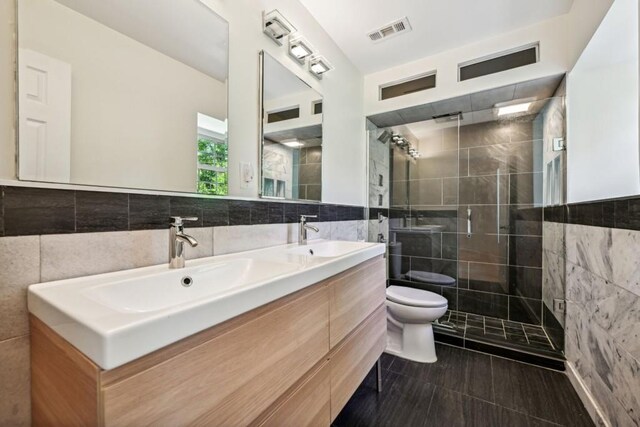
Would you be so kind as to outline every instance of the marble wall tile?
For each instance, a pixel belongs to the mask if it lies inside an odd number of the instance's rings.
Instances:
[[[168,262],[169,230],[144,230],[140,231],[104,233],[88,233],[64,235],[44,235],[40,237],[41,269],[41,282],[51,281],[123,270],[160,264]]]
[[[613,374],[613,395],[621,404],[628,415],[636,425],[640,425],[640,362],[622,349],[618,349],[615,353],[616,359]]]
[[[342,221],[338,222],[331,222],[331,240],[337,240],[356,241],[358,237],[358,221]]]
[[[265,224],[250,226],[246,225],[219,227],[215,227],[213,231],[213,243],[214,255],[219,255],[285,244],[288,243],[289,229],[288,224]]]
[[[360,241],[366,241],[368,234],[367,230],[368,222],[369,221],[362,220],[358,220],[357,223],[357,240]]]
[[[314,223],[309,224],[318,228],[320,232],[316,232],[309,230],[308,233],[308,240],[315,240],[319,239],[330,240],[332,239],[332,231],[334,222]],[[297,242],[297,238],[296,236],[295,242]]]
[[[194,259],[213,256],[213,227],[207,227],[205,228],[190,228],[184,231],[188,234],[193,237],[198,241],[198,245],[194,249],[185,243],[185,259]]]
[[[614,377],[614,366],[616,362],[616,347],[610,336],[603,330],[592,322],[588,323],[588,334],[589,354],[593,369],[593,375],[598,375],[603,382],[609,389],[613,391]]]
[[[566,233],[567,259],[573,263],[581,266],[606,279],[612,279],[612,265],[611,258],[612,236],[611,229],[596,227],[590,227],[571,224],[566,224]]]
[[[593,318],[597,324],[601,327],[624,349],[636,357],[640,359],[640,297],[601,279],[592,286],[592,302],[591,302]]]
[[[543,278],[542,297],[544,302],[553,313],[553,299],[565,299],[565,290],[566,292],[565,279],[566,263],[565,259],[552,252],[543,249]],[[561,315],[554,313],[554,315],[560,322]]]
[[[26,290],[28,285],[40,282],[40,236],[24,236],[20,237],[0,237],[0,317],[0,341],[10,338],[28,334],[29,332],[26,301]]]
[[[566,249],[564,231],[564,223],[548,222],[543,222],[543,249],[553,253],[564,258],[566,255]]]
[[[594,398],[598,402],[598,406],[609,422],[609,426],[622,427],[637,427],[637,424],[628,416],[627,412],[620,402],[615,398],[608,387],[596,376],[590,384],[590,389]]]
[[[566,299],[569,301],[575,302],[585,306],[592,301],[592,290],[594,285],[598,286],[600,282],[604,282],[604,279],[600,278],[589,271],[577,265],[567,261],[566,270],[566,282]]]
[[[610,259],[612,264],[612,280],[615,284],[620,286],[635,294],[640,296],[640,255],[640,231],[625,230],[619,229],[612,229],[612,243],[610,255]]]
[[[31,426],[30,377],[30,364],[29,335],[3,341],[0,341],[0,375],[0,426]]]
[[[589,347],[589,324],[590,320],[583,306],[574,302],[568,301],[567,305],[565,335],[565,353],[567,360],[573,364],[584,383],[589,387],[591,382],[592,372],[592,365]]]

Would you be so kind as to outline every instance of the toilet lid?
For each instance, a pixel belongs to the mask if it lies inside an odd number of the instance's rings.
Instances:
[[[448,304],[447,299],[442,296],[430,291],[423,290],[399,286],[389,286],[386,291],[387,298],[392,301],[401,304],[417,307],[442,307]]]

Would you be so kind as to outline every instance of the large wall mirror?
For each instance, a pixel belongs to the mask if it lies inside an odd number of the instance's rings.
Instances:
[[[21,180],[53,182],[222,195],[228,193],[227,132],[228,22],[198,0],[18,0],[18,101],[19,105],[18,176]]]
[[[322,96],[275,59],[265,52],[260,52],[260,58],[262,82],[261,87],[261,109],[262,113],[261,128],[261,196],[271,198],[312,200],[321,202],[322,190]]]

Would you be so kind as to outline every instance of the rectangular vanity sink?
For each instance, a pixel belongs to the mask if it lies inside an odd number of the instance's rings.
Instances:
[[[294,244],[188,261],[183,269],[168,269],[168,264],[32,285],[28,288],[28,308],[31,313],[64,338],[103,369],[112,369],[220,323],[319,282],[384,253],[385,244],[318,240],[304,246]]]
[[[146,312],[165,309],[171,307],[200,300],[209,297],[222,294],[227,291],[248,284],[260,282],[266,279],[293,272],[301,268],[298,264],[275,262],[245,258],[181,269],[158,272],[144,276],[129,278],[87,288],[83,293],[86,297],[108,307],[125,312]]]
[[[316,257],[339,257],[362,248],[363,243],[359,242],[339,241],[322,241],[324,242],[311,243],[291,249],[287,252],[296,255],[304,255]]]

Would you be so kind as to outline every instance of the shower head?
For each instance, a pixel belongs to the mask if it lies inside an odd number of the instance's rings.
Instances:
[[[378,142],[379,141],[384,144],[385,144],[391,139],[392,135],[389,131],[385,130],[378,138]]]

